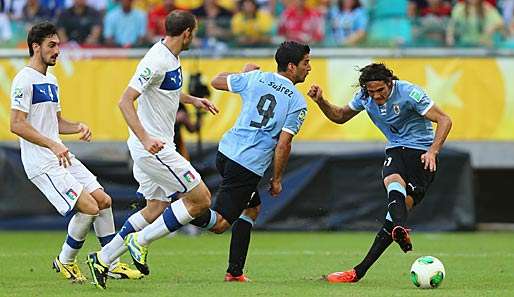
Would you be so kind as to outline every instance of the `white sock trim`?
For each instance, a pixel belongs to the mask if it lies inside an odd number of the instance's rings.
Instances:
[[[139,211],[130,216],[128,220],[133,227],[136,232],[141,230],[148,226],[149,224],[144,217],[141,212],[142,211]]]
[[[193,218],[189,213],[182,199],[176,201],[171,204],[171,208],[174,214],[178,221],[181,225],[185,225],[189,223],[189,222],[193,220]]]

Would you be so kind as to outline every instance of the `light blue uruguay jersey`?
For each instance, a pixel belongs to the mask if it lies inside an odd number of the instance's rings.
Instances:
[[[306,116],[307,106],[304,98],[289,79],[277,73],[265,72],[254,70],[254,71],[238,74],[231,74],[227,78],[228,89],[232,92],[240,94],[242,101],[242,109],[234,126],[224,134],[219,145],[219,151],[242,166],[258,175],[262,176],[271,163],[280,133],[284,131],[293,135],[297,134]]]
[[[419,87],[409,82],[396,79],[393,83],[392,91],[389,98],[383,105],[378,105],[370,96],[362,98],[362,90],[358,92],[349,104],[350,108],[355,111],[359,111],[366,110],[373,123],[379,128],[387,139],[386,149],[401,146],[417,149],[426,150],[432,145],[434,138],[434,133],[431,121],[424,117],[434,103]]]

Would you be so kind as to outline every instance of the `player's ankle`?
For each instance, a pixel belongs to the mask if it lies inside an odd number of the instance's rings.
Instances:
[[[354,268],[356,275],[356,279],[359,280],[364,277],[367,271],[363,268],[362,268],[358,265]]]

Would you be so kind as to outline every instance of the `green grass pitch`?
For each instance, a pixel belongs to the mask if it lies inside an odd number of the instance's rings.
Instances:
[[[367,296],[468,296],[514,296],[514,233],[413,233],[414,252],[404,255],[396,244],[392,245],[360,283],[332,285],[320,280],[320,275],[349,268],[362,258],[374,237],[374,233],[254,233],[247,263],[247,275],[252,279],[252,283],[226,283],[222,281],[226,267],[229,238],[228,234],[218,236],[210,234],[204,234],[197,237],[178,236],[159,240],[150,247],[149,260],[151,275],[141,280],[109,280],[107,291],[101,291],[89,284],[80,285],[68,283],[51,269],[52,258],[56,256],[64,238],[65,232],[0,232],[0,296],[195,296],[222,297],[239,296]],[[441,287],[434,290],[422,290],[414,287],[409,278],[410,265],[418,257],[425,255],[437,256],[444,263],[447,275]],[[98,243],[91,233],[79,255],[82,271],[90,278],[88,269],[83,263],[87,252],[98,249]],[[123,257],[128,262],[128,256]]]

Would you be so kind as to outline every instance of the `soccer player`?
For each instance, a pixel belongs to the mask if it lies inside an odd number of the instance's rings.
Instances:
[[[259,213],[261,202],[257,187],[266,169],[272,164],[273,171],[269,190],[272,196],[277,197],[282,189],[282,178],[289,156],[293,137],[298,133],[307,113],[307,106],[304,98],[297,89],[295,85],[303,82],[311,69],[310,62],[310,48],[306,45],[290,41],[281,44],[275,54],[278,72],[265,72],[258,70],[258,65],[248,64],[244,66],[242,73],[220,73],[210,82],[214,88],[239,94],[243,104],[241,112],[233,128],[226,132],[220,142],[215,165],[223,178],[216,196],[215,203],[211,211],[194,220],[193,224],[208,229],[216,234],[222,233],[232,225],[232,234],[227,272],[225,276],[225,281],[245,282],[249,280],[243,273],[244,267],[249,246],[251,230]]]
[[[56,27],[48,21],[34,25],[29,31],[27,40],[30,57],[30,63],[18,72],[13,81],[11,100],[12,106],[10,128],[12,132],[20,137],[21,156],[24,168],[30,181],[33,182],[62,216],[73,215],[69,223],[67,236],[60,253],[53,261],[53,268],[67,279],[80,283],[86,279],[81,272],[75,258],[85,240],[86,236],[92,225],[102,246],[109,242],[115,233],[110,197],[106,194],[94,175],[72,154],[59,138],[59,134],[80,134],[80,140],[91,142],[92,134],[88,126],[83,123],[68,121],[62,117],[57,79],[53,74],[47,72],[48,67],[56,64],[59,53],[59,40]],[[131,269],[125,264],[116,259],[110,267],[110,275],[117,278],[139,278],[143,275],[138,271]]]
[[[383,64],[373,63],[360,69],[359,85],[360,89],[349,104],[341,107],[329,103],[323,96],[322,89],[316,85],[311,86],[308,94],[314,101],[329,120],[341,124],[345,123],[365,109],[373,122],[381,131],[387,139],[385,160],[382,173],[384,186],[387,190],[388,202],[386,219],[366,256],[359,264],[349,271],[332,273],[327,276],[327,280],[332,283],[356,282],[363,278],[367,271],[394,240],[405,253],[413,249],[408,230],[405,225],[408,212],[421,201],[434,178],[438,162],[437,157],[450,131],[452,124],[451,119],[417,86],[407,81],[400,80]],[[438,124],[434,135],[432,122]]]
[[[179,102],[190,104],[215,114],[219,111],[209,100],[184,94],[181,89],[183,80],[179,54],[189,48],[197,28],[197,21],[190,12],[175,10],[168,15],[165,22],[166,36],[152,46],[140,62],[127,88],[120,99],[119,106],[128,125],[130,135],[127,141],[131,156],[134,161],[133,174],[139,185],[138,191],[148,200],[145,208],[129,217],[122,228],[112,241],[98,252],[89,254],[87,259],[96,287],[106,289],[106,274],[108,265],[128,249],[136,266],[143,274],[148,275],[149,271],[146,261],[147,255],[147,246],[152,242],[182,227],[201,214],[208,210],[211,202],[209,191],[198,173],[185,158],[176,151],[174,141],[174,126]],[[137,112],[133,103],[138,99]]]

